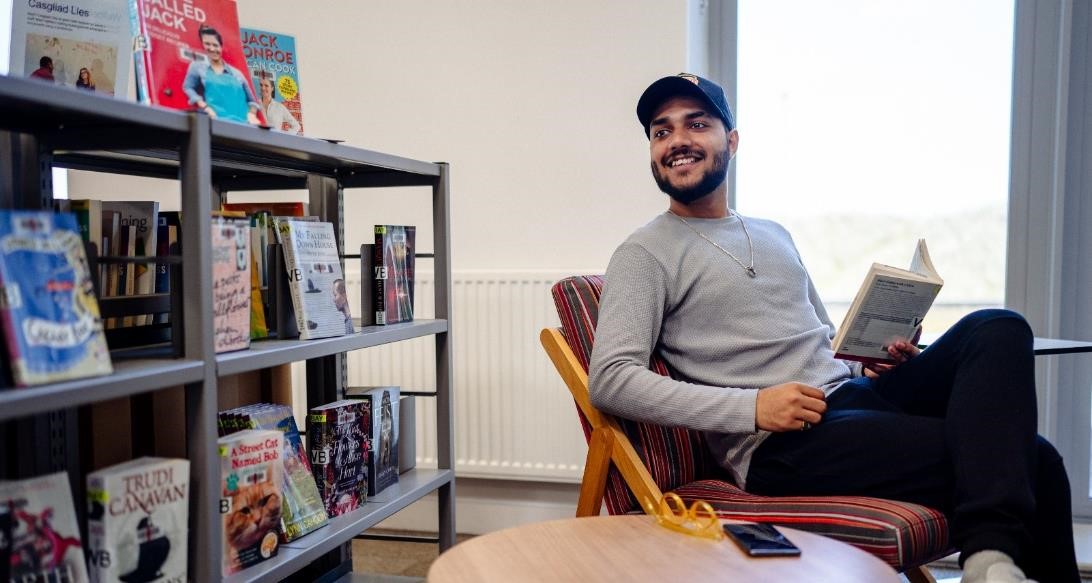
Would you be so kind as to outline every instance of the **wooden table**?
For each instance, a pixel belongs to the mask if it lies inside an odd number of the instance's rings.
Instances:
[[[652,517],[642,515],[577,518],[531,524],[499,531],[471,539],[452,547],[433,563],[428,573],[428,583],[447,583],[500,581],[541,582],[644,581],[705,581],[778,582],[782,581],[895,583],[901,580],[893,569],[872,555],[836,540],[789,528],[778,527],[803,552],[799,558],[749,558],[729,539],[717,541],[680,534],[657,525]]]

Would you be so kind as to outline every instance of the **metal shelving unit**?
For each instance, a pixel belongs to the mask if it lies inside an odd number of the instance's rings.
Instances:
[[[16,478],[63,469],[69,471],[76,493],[89,468],[79,467],[75,407],[182,385],[186,396],[187,453],[191,462],[189,579],[199,581],[279,581],[308,569],[307,576],[335,577],[351,570],[350,539],[433,491],[438,493],[439,550],[444,551],[455,542],[454,505],[452,369],[450,325],[451,299],[448,166],[213,120],[206,116],[140,105],[0,75],[0,167],[11,170],[0,175],[0,208],[49,209],[52,205],[52,166],[180,180],[182,216],[207,218],[226,192],[236,190],[307,189],[312,213],[335,224],[338,243],[344,254],[342,209],[345,188],[425,186],[432,187],[436,319],[361,329],[349,336],[310,341],[288,340],[255,341],[249,350],[216,355],[212,348],[210,221],[184,220],[181,233],[183,317],[173,327],[183,338],[182,358],[115,360],[114,374],[37,387],[0,391],[0,428],[4,434],[49,435],[49,448],[0,447],[0,478]],[[343,396],[343,352],[430,335],[436,342],[437,469],[414,469],[402,475],[399,483],[369,500],[361,510],[332,519],[328,525],[281,548],[279,556],[228,578],[220,577],[222,538],[218,510],[219,460],[216,454],[217,377],[298,361],[307,361],[308,407],[331,401]]]

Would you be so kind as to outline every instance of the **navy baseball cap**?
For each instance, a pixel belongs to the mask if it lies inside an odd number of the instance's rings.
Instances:
[[[665,77],[653,82],[644,92],[639,99],[636,111],[639,120],[648,136],[652,116],[657,108],[668,98],[681,95],[695,97],[707,103],[715,114],[723,121],[728,132],[735,128],[734,117],[725,97],[723,89],[715,83],[704,78],[688,73],[679,73],[678,75]]]

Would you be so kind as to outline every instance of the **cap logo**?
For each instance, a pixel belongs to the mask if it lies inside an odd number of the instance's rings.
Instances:
[[[678,77],[691,82],[696,85],[699,85],[699,81],[698,77],[692,74],[684,73],[679,73]]]

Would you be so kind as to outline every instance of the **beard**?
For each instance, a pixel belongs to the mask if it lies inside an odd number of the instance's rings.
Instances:
[[[689,204],[711,193],[725,181],[728,169],[729,155],[727,150],[715,153],[713,159],[713,166],[710,170],[706,171],[698,183],[690,187],[677,187],[672,185],[665,173],[661,172],[655,161],[650,164],[652,173],[659,188],[673,199],[683,204]]]

